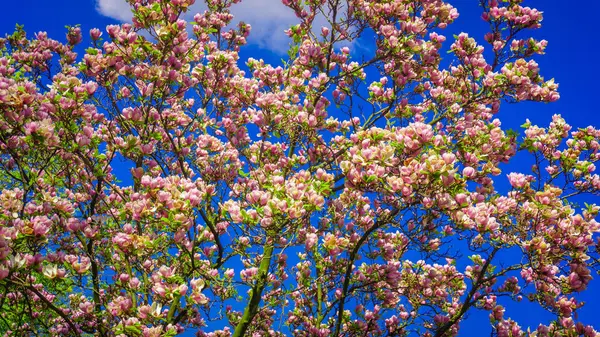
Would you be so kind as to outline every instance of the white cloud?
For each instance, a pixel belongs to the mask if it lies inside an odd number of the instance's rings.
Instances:
[[[262,47],[277,52],[284,52],[288,50],[290,39],[285,35],[284,31],[297,22],[297,18],[292,10],[282,4],[280,0],[250,0],[241,2],[232,7],[232,13],[236,20],[243,21],[251,25],[252,29],[249,41]]]
[[[101,14],[105,16],[110,17],[117,20],[125,22],[126,21],[130,21],[132,16],[129,5],[127,4],[125,0],[98,0],[96,6],[97,11]]]
[[[290,39],[283,33],[291,25],[297,23],[297,19],[293,11],[282,4],[280,0],[246,0],[232,6],[232,13],[234,16],[234,23],[242,21],[251,25],[252,29],[248,42],[266,49],[279,53],[285,53],[288,49]],[[131,13],[129,5],[123,0],[97,0],[96,8],[99,13],[122,22],[126,22],[131,20]],[[196,12],[203,12],[206,8],[203,0],[196,0],[196,2],[185,15],[184,19],[191,21]],[[322,22],[325,20],[316,20]]]

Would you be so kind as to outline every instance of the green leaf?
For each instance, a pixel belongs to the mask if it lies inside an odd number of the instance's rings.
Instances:
[[[128,335],[132,336],[131,335],[131,334],[136,335],[136,336],[141,334],[142,332],[140,328],[136,326],[126,326],[124,329],[125,332],[128,332]]]

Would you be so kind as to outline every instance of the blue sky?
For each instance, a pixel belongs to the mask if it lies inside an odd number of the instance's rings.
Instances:
[[[540,66],[542,75],[547,79],[554,78],[559,83],[560,101],[551,104],[525,103],[512,105],[504,104],[499,116],[505,125],[516,128],[527,118],[542,125],[547,125],[553,114],[562,114],[574,128],[590,125],[600,126],[600,116],[596,109],[600,95],[600,72],[596,47],[598,24],[597,13],[600,13],[600,1],[578,2],[586,6],[573,6],[570,2],[562,0],[529,0],[524,4],[544,11],[543,27],[534,33],[537,38],[549,40],[546,55],[535,57]],[[24,24],[29,36],[38,31],[47,31],[50,37],[63,40],[65,35],[65,25],[80,24],[84,33],[95,27],[101,28],[127,18],[129,13],[121,0],[34,0],[3,1],[0,23],[0,35],[12,32],[16,23]],[[243,6],[234,11],[254,27],[250,40],[251,46],[242,54],[274,61],[280,60],[278,54],[285,50],[286,41],[282,31],[287,24],[293,21],[293,16],[276,0],[246,0]],[[451,37],[453,33],[465,31],[482,43],[486,25],[480,18],[480,12],[475,0],[449,0],[459,11],[461,15],[455,24],[449,27],[445,35]],[[536,328],[538,321],[547,321],[549,317],[540,309],[524,302],[511,308],[512,315],[522,326]],[[600,297],[600,282],[595,280],[584,298],[589,303],[580,312],[579,317],[583,323],[592,324],[598,321],[596,314],[600,309],[600,301],[593,300]],[[485,326],[485,335],[489,332],[486,314],[474,314],[463,326],[462,336],[477,336],[481,334],[480,328]]]

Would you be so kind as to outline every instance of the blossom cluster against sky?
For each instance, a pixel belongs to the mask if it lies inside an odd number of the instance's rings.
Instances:
[[[600,96],[599,84],[600,72],[597,55],[597,15],[600,11],[600,1],[569,2],[562,0],[528,0],[524,3],[544,12],[543,28],[536,32],[536,36],[549,41],[547,54],[536,58],[545,79],[554,78],[559,83],[560,101],[550,104],[528,103],[503,106],[500,113],[502,122],[516,128],[527,118],[541,125],[547,125],[553,114],[562,114],[574,128],[590,125],[600,126],[600,116],[596,102]],[[63,39],[66,31],[64,26],[79,24],[85,33],[92,28],[129,21],[130,12],[125,0],[21,0],[3,2],[0,23],[0,35],[12,32],[16,23],[24,24],[29,36],[38,31],[47,31],[49,36],[56,39]],[[261,58],[277,63],[287,49],[289,40],[283,31],[296,20],[294,14],[277,0],[245,0],[233,8],[236,19],[249,23],[253,28],[249,41],[250,46],[242,52],[242,60],[248,57]],[[446,34],[449,38],[461,31],[466,31],[482,43],[486,25],[480,18],[476,0],[447,0],[457,7],[461,15],[455,24],[449,27]],[[600,276],[595,275],[596,280],[592,281],[591,288],[584,298],[588,303],[580,313],[581,321],[593,324],[598,321],[597,314],[600,308]],[[520,315],[513,317],[523,326],[549,320],[540,309],[523,302],[519,309]],[[480,334],[482,326],[488,327],[487,316],[475,313],[468,321],[478,324],[470,324],[461,331],[461,336],[475,336]],[[194,13],[203,10],[203,1],[199,1],[185,18],[192,18]]]
[[[525,104],[520,104],[514,111],[519,126],[525,117],[536,119],[542,124],[550,121],[552,114],[561,113],[568,122],[575,126],[600,125],[600,114],[596,113],[596,98],[599,94],[597,82],[600,77],[600,68],[597,63],[596,51],[597,47],[594,37],[597,27],[596,13],[600,12],[600,2],[594,1],[579,2],[576,6],[569,2],[558,0],[527,0],[525,4],[539,9],[544,12],[543,27],[536,32],[537,37],[547,39],[549,43],[546,54],[536,59],[545,78],[555,78],[560,85],[559,90],[562,99],[550,105],[536,104],[529,105],[531,110],[523,111]],[[12,32],[16,23],[24,24],[27,31],[31,34],[38,31],[47,31],[50,37],[59,39],[65,36],[65,25],[80,24],[84,32],[90,29],[129,20],[130,10],[125,0],[22,0],[3,2],[0,24],[0,35]],[[289,41],[283,30],[295,22],[295,15],[278,0],[244,0],[232,8],[237,20],[251,24],[253,28],[248,42],[252,45],[242,53],[249,57],[271,59],[276,63],[287,49]],[[449,0],[458,9],[461,17],[446,30],[448,38],[461,31],[466,31],[482,43],[486,25],[479,17],[480,13],[476,0]],[[203,1],[198,0],[187,16],[193,17],[194,13],[203,10]]]
[[[289,40],[284,32],[295,19],[295,14],[281,3],[281,1],[275,0],[251,0],[242,2],[233,6],[233,12],[236,22],[241,21],[251,24],[252,28],[252,43],[266,49],[272,50],[279,53],[286,53]],[[128,21],[130,18],[130,13],[129,6],[125,0],[97,0],[96,8],[99,14],[121,21]],[[194,14],[200,12],[204,11],[206,7],[203,1],[197,1],[192,7],[185,17],[189,21],[193,18]]]

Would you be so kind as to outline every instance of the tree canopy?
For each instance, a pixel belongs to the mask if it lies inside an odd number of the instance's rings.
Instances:
[[[558,84],[543,78],[534,56],[544,53],[547,42],[529,36],[541,26],[542,12],[524,5],[522,0],[480,0],[482,19],[490,25],[487,34],[444,36],[444,30],[460,15],[449,0],[282,0],[297,17],[297,24],[288,28],[290,51],[278,64],[238,56],[252,29],[247,23],[234,24],[230,9],[239,0],[206,0],[206,10],[187,22],[181,18],[195,0],[131,0],[132,22],[91,30],[84,40],[80,26],[68,27],[63,43],[41,32],[29,38],[22,26],[0,41],[0,332],[6,336],[173,336],[189,332],[205,337],[240,336],[457,336],[470,311],[489,313],[488,331],[494,336],[600,336],[592,326],[578,320],[579,294],[585,291],[598,267],[599,225],[597,204],[576,205],[574,198],[599,195],[600,181],[595,164],[600,158],[600,130],[594,127],[574,129],[558,114],[547,127],[535,126],[524,117],[521,132],[503,126],[501,108],[508,103],[556,101]],[[555,317],[532,327],[520,326],[509,304],[524,301],[540,306]],[[534,165],[515,165],[525,157]]]

